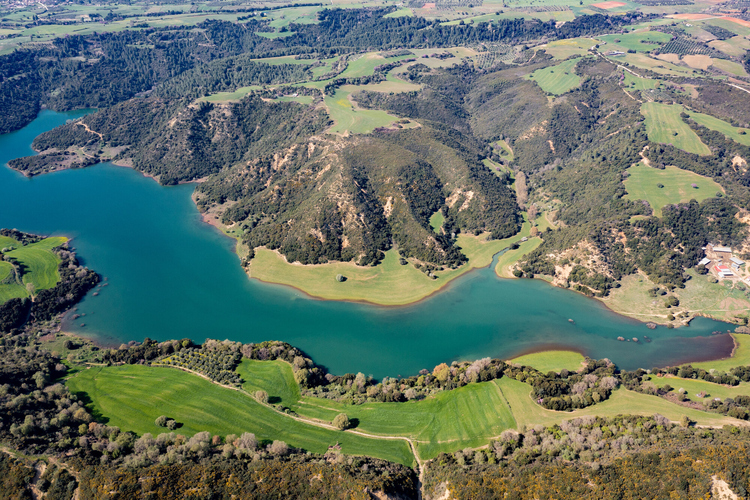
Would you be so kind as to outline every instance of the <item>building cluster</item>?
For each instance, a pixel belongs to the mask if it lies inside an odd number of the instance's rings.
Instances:
[[[733,255],[732,249],[728,247],[710,244],[703,248],[706,255],[698,264],[710,269],[719,279],[742,279],[742,275],[745,270],[745,262],[739,258]],[[745,278],[746,284],[750,284],[750,276]]]

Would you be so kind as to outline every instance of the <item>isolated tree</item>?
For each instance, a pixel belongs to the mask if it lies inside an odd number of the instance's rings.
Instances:
[[[269,444],[268,451],[273,455],[280,456],[284,456],[289,453],[289,448],[287,444],[283,441],[275,440],[270,446]]]
[[[170,430],[176,430],[178,425],[178,424],[175,420],[171,419],[169,419],[166,423],[166,427]]]
[[[339,430],[344,430],[350,427],[350,421],[347,415],[343,413],[339,413],[333,420],[332,424]]]
[[[168,418],[164,415],[160,415],[155,421],[155,424],[160,427],[166,427],[168,422]]]
[[[269,396],[267,392],[263,390],[259,390],[255,392],[255,399],[259,402],[263,404],[267,404],[269,399]]]

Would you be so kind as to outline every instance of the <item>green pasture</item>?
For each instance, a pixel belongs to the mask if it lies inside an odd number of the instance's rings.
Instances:
[[[571,56],[584,55],[588,53],[589,49],[593,47],[598,43],[597,40],[590,38],[573,38],[569,39],[566,39],[554,41],[542,46],[547,53],[553,56],[554,59],[566,59]]]
[[[655,89],[659,83],[658,81],[653,79],[636,77],[631,73],[627,71],[623,71],[624,75],[624,79],[623,83],[626,89],[635,91],[640,90],[644,90]]]
[[[415,302],[434,293],[453,279],[473,269],[489,266],[495,254],[530,233],[530,224],[524,223],[522,231],[513,237],[501,240],[487,240],[487,234],[478,236],[459,234],[457,244],[470,260],[457,269],[434,272],[439,277],[433,280],[410,264],[400,265],[397,249],[388,250],[382,262],[375,267],[359,266],[349,262],[308,265],[289,264],[279,253],[262,248],[257,249],[249,267],[249,275],[262,281],[292,286],[313,296],[331,300],[343,300],[362,301],[385,305],[403,305]],[[348,279],[339,283],[335,278],[340,273]]]
[[[383,64],[389,61],[395,61],[400,58],[387,59],[374,52],[364,54],[353,61],[349,61],[347,67],[337,78],[353,78],[372,75],[375,67]]]
[[[301,398],[299,387],[294,378],[291,366],[282,360],[266,361],[243,359],[236,370],[244,380],[243,387],[248,393],[253,394],[259,390],[265,390],[269,395],[269,404],[281,404],[287,407],[293,407]]]
[[[735,127],[724,121],[707,114],[688,112],[691,118],[700,125],[723,134],[728,138],[736,142],[750,147],[750,130],[748,129]],[[745,134],[741,134],[740,132],[745,132]]]
[[[741,36],[737,36],[727,40],[714,40],[708,43],[708,45],[731,56],[740,57],[744,56],[747,50],[750,50],[750,40]]]
[[[646,31],[623,34],[614,34],[597,37],[608,45],[599,49],[601,50],[621,50],[625,51],[630,50],[634,50],[643,52],[652,51],[659,48],[661,44],[669,42],[672,38],[672,35],[656,31]]]
[[[581,58],[573,58],[565,61],[554,66],[540,69],[533,72],[527,78],[536,82],[541,88],[545,92],[556,95],[562,94],[580,85],[581,78],[575,73],[574,68]]]
[[[652,71],[663,75],[691,77],[696,75],[696,70],[682,66],[678,66],[669,62],[651,57],[642,53],[628,53],[617,57],[611,57],[610,61],[615,63],[626,62],[636,68],[635,71],[640,68]]]
[[[350,93],[339,88],[334,95],[325,97],[324,102],[328,110],[328,113],[335,123],[327,132],[337,134],[362,134],[372,132],[375,128],[388,126],[399,118],[393,116],[384,111],[378,110],[368,110],[355,107],[350,98]]]
[[[32,283],[36,290],[48,289],[54,287],[60,279],[58,269],[59,259],[51,250],[63,244],[67,239],[63,237],[51,237],[38,242],[24,246],[19,246],[14,250],[5,255],[14,258],[26,268],[23,278],[24,284]]]
[[[665,309],[663,296],[653,297],[648,292],[658,285],[643,274],[625,276],[621,281],[621,287],[612,290],[609,296],[600,300],[615,312],[644,321],[652,321],[662,324],[668,323],[667,314],[677,315],[680,311],[688,311],[692,314],[703,314],[721,320],[732,320],[736,315],[745,315],[750,308],[750,298],[730,281],[711,283],[708,276],[700,275],[692,269],[687,271],[690,276],[683,289],[674,289],[673,294],[678,297],[680,304],[679,308]],[[673,323],[679,326],[683,321],[678,319]]]
[[[678,148],[690,153],[705,155],[711,154],[710,150],[680,117],[683,107],[678,104],[669,105],[655,102],[648,102],[641,105],[641,113],[645,116],[646,128],[649,140],[656,143],[671,144]]]
[[[543,373],[547,373],[553,371],[558,373],[563,369],[573,372],[580,369],[585,360],[584,356],[577,352],[571,351],[543,351],[545,352],[534,353],[521,356],[509,360],[510,363],[526,366],[530,366],[538,370]]]
[[[513,161],[514,157],[513,151],[505,140],[498,140],[492,145],[495,150],[498,151],[501,156],[510,161]]]
[[[735,75],[735,76],[746,77],[748,76],[748,74],[743,66],[739,63],[723,59],[712,58],[712,66],[728,73]]]
[[[361,405],[350,405],[316,397],[300,397],[292,372],[291,366],[286,362],[243,361],[238,371],[247,382],[244,387],[249,390],[265,390],[273,400],[277,399],[300,415],[312,419],[329,422],[339,413],[346,413],[350,419],[357,419],[357,430],[375,435],[408,437],[414,440],[421,459],[429,459],[444,451],[454,451],[468,446],[475,447],[486,444],[489,439],[500,434],[504,430],[515,427],[515,422],[508,406],[497,387],[491,382],[470,384],[456,390],[440,392],[424,400],[401,403],[368,403]]]
[[[631,391],[621,388],[614,391],[608,400],[583,409],[566,412],[548,410],[537,405],[530,396],[531,387],[526,384],[506,377],[493,381],[500,389],[511,408],[518,429],[537,425],[548,426],[559,424],[564,421],[584,416],[590,416],[613,417],[619,415],[638,415],[651,416],[657,413],[662,415],[674,422],[679,422],[684,414],[699,425],[714,426],[720,426],[728,424],[743,425],[743,421],[713,413],[683,407],[656,396],[652,396]]]
[[[294,102],[307,105],[312,104],[313,100],[312,96],[303,96],[299,95],[297,96],[284,96],[274,99],[273,98],[273,102]]]
[[[388,18],[405,17],[413,17],[413,11],[409,8],[402,8],[385,15],[384,17]]]
[[[430,225],[435,233],[440,233],[440,229],[442,228],[445,218],[441,211],[437,211],[430,217],[429,221]]]
[[[627,192],[626,198],[633,200],[645,200],[649,202],[656,216],[661,216],[663,206],[690,201],[692,199],[701,201],[715,196],[717,192],[723,192],[723,188],[711,179],[673,166],[668,166],[662,170],[647,166],[642,163],[638,163],[627,170],[630,175],[624,182]],[[696,185],[697,189],[692,187],[692,183]],[[659,189],[658,184],[664,185]]]
[[[298,59],[294,56],[277,56],[279,57],[274,57],[254,59],[251,60],[252,62],[260,64],[277,65],[289,64],[300,65],[310,65],[315,61],[311,59]]]
[[[658,387],[669,385],[676,391],[683,388],[686,392],[686,397],[692,401],[699,402],[713,399],[717,397],[723,400],[727,398],[734,398],[740,395],[750,396],[750,383],[742,382],[737,386],[727,386],[713,383],[697,379],[686,379],[672,376],[658,377],[652,375],[645,378]],[[697,396],[700,392],[705,392],[707,395],[704,399]]]
[[[246,393],[218,386],[198,376],[172,368],[126,365],[114,367],[93,367],[74,374],[66,382],[71,391],[91,400],[89,408],[109,424],[140,434],[165,432],[153,422],[159,415],[167,415],[183,425],[176,432],[189,436],[202,431],[222,435],[252,432],[262,441],[283,440],[292,446],[323,454],[329,447],[339,443],[346,454],[373,456],[408,465],[413,465],[413,457],[407,442],[400,440],[381,440],[322,428],[295,420],[258,403]]]
[[[291,31],[283,32],[263,32],[257,31],[259,32],[254,32],[258,35],[269,39],[283,38],[294,35],[296,33]]]
[[[199,101],[216,102],[226,102],[239,101],[250,93],[255,90],[261,90],[260,86],[255,85],[253,86],[248,86],[239,88],[232,92],[219,92],[206,96],[200,98]]]
[[[733,21],[727,19],[717,18],[715,19],[711,19],[706,21],[707,24],[715,25],[733,32],[740,36],[750,36],[750,27],[747,27]]]

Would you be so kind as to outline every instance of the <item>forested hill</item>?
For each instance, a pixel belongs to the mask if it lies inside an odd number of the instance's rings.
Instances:
[[[445,26],[419,18],[384,18],[393,8],[386,9],[328,10],[320,12],[320,24],[290,24],[294,35],[285,38],[269,39],[255,33],[266,28],[268,21],[253,19],[242,23],[208,20],[198,24],[198,30],[186,27],[151,28],[119,32],[65,37],[34,49],[16,51],[0,57],[0,106],[4,111],[4,119],[0,124],[0,133],[7,133],[27,125],[43,106],[60,111],[88,107],[103,108],[128,99],[188,70],[199,67],[212,60],[245,54],[261,57],[316,52],[339,54],[376,48],[380,50],[395,47],[439,47],[478,42],[497,42],[514,43],[537,39],[565,38],[606,32],[644,17],[640,14],[611,17],[602,15],[582,16],[557,28],[554,22],[526,21],[515,19],[461,26]],[[275,78],[261,78],[251,83],[277,83]]]
[[[35,140],[34,147],[40,150],[62,149],[99,142],[101,133],[102,147],[122,149],[119,158],[166,184],[205,178],[198,188],[199,208],[206,209],[217,204],[226,206],[222,221],[228,225],[238,223],[250,248],[264,245],[281,251],[291,261],[318,263],[332,260],[355,261],[363,265],[377,263],[395,242],[403,257],[411,257],[433,266],[458,266],[466,259],[454,245],[457,232],[490,232],[495,239],[510,236],[519,231],[521,219],[512,189],[480,162],[488,152],[476,139],[436,123],[409,130],[391,130],[345,139],[320,134],[330,125],[327,115],[319,109],[294,103],[267,103],[257,97],[249,97],[235,104],[215,104],[153,98],[131,100],[43,134]],[[441,209],[446,219],[441,234],[430,228],[429,218]],[[24,159],[11,163],[21,169]]]

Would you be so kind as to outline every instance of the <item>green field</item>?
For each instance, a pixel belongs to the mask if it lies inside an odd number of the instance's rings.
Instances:
[[[520,356],[509,361],[516,364],[526,366],[530,366],[538,370],[543,373],[548,373],[549,371],[560,372],[563,368],[572,371],[576,371],[581,368],[584,361],[584,356],[579,353],[571,351],[543,351],[545,352],[534,353]]]
[[[676,315],[681,311],[688,311],[692,314],[703,314],[719,320],[732,320],[736,315],[746,314],[750,307],[750,300],[744,292],[728,281],[711,283],[707,276],[699,275],[693,270],[687,270],[691,278],[682,289],[674,289],[673,294],[679,298],[680,306],[676,309],[665,309],[664,298],[651,296],[648,291],[658,285],[642,273],[626,276],[621,281],[622,286],[611,291],[608,297],[600,299],[607,307],[620,314],[638,319],[643,322],[652,321],[661,324],[668,324],[667,315],[671,313]],[[677,319],[674,324],[678,326],[684,321]]]
[[[605,35],[597,37],[608,45],[604,46],[599,49],[604,51],[615,50],[620,50],[625,51],[629,50],[644,51],[652,51],[660,47],[661,44],[668,42],[672,39],[672,35],[665,33],[654,31],[646,31],[633,33]],[[653,43],[643,43],[645,42],[655,42]]]
[[[708,128],[719,132],[723,134],[728,138],[736,142],[750,147],[750,135],[747,129],[735,127],[724,121],[709,115],[700,113],[689,112],[690,117],[699,124]],[[745,134],[741,134],[740,132],[746,132]]]
[[[8,262],[0,262],[0,304],[12,298],[21,298],[30,296],[26,286],[32,285],[34,291],[55,287],[60,278],[58,268],[60,260],[51,250],[65,243],[67,239],[63,237],[52,237],[25,246],[14,239],[0,235],[0,249],[7,248],[14,248],[4,254],[15,259],[24,268],[21,285],[11,278],[12,265]]]
[[[54,287],[60,279],[58,269],[59,259],[51,250],[65,243],[67,239],[63,237],[51,237],[38,242],[24,246],[20,246],[6,255],[14,258],[26,268],[23,278],[24,284],[32,283],[36,290],[48,289]]]
[[[218,386],[198,376],[172,368],[126,365],[115,367],[95,367],[74,374],[66,383],[73,393],[84,393],[93,402],[90,406],[96,414],[103,415],[108,424],[141,434],[148,432],[155,434],[165,431],[153,422],[162,413],[184,425],[176,431],[187,436],[203,431],[221,435],[253,432],[261,441],[282,440],[293,446],[322,454],[332,445],[339,443],[346,454],[373,456],[409,465],[414,464],[408,443],[401,440],[380,440],[322,428],[292,419],[258,403],[246,393]]]
[[[669,376],[663,377],[650,376],[645,378],[660,388],[666,385],[670,385],[676,392],[680,389],[685,389],[687,397],[692,401],[699,402],[712,399],[718,397],[723,400],[727,398],[733,398],[740,395],[750,396],[750,383],[742,382],[738,386],[732,387],[695,379],[687,379]],[[703,399],[696,395],[704,391],[708,395]]]
[[[414,440],[421,459],[429,459],[443,451],[454,451],[468,446],[475,447],[486,444],[489,439],[498,435],[504,430],[516,427],[507,403],[492,382],[470,384],[456,390],[441,392],[435,396],[424,400],[401,403],[368,403],[361,405],[349,405],[325,399],[313,397],[300,398],[290,365],[282,361],[265,362],[244,360],[237,371],[248,381],[244,387],[251,392],[260,389],[266,390],[271,398],[276,398],[299,414],[308,418],[329,422],[339,413],[346,413],[350,419],[357,418],[357,430],[370,434],[408,437]]]
[[[424,400],[401,403],[371,403],[351,405],[317,397],[301,397],[289,364],[282,361],[255,361],[243,360],[237,370],[245,380],[244,392],[221,387],[195,375],[172,368],[129,365],[114,367],[93,367],[73,373],[66,382],[70,390],[89,401],[88,406],[101,421],[141,434],[148,432],[156,434],[164,430],[155,425],[154,420],[163,414],[183,424],[177,432],[189,436],[201,431],[222,435],[252,432],[263,442],[280,439],[293,446],[319,453],[338,442],[345,453],[369,455],[409,465],[415,463],[405,438],[413,441],[421,459],[430,459],[441,453],[482,446],[505,430],[534,425],[551,425],[585,415],[613,416],[623,414],[652,415],[657,412],[676,422],[685,414],[701,425],[720,425],[739,422],[731,418],[681,407],[660,398],[621,389],[614,392],[609,400],[588,408],[571,412],[557,412],[539,407],[530,396],[531,386],[506,377],[490,382],[474,383],[455,390],[441,392]],[[255,390],[266,390],[272,404],[282,404],[297,413],[303,420],[295,419],[256,402],[251,395]],[[340,432],[316,426],[314,422],[327,423],[343,411],[356,426],[353,432]],[[745,384],[738,389],[712,388],[715,393],[740,394],[749,384]],[[565,353],[565,363],[572,363],[573,356]]]
[[[573,58],[565,61],[554,66],[540,69],[533,72],[528,78],[536,82],[544,92],[556,95],[560,95],[580,85],[581,78],[573,71],[580,58]]]
[[[440,230],[444,224],[445,218],[440,210],[431,216],[429,220],[430,225],[435,233],[440,233]]]
[[[575,38],[571,39],[567,39],[554,41],[542,46],[548,54],[552,55],[554,59],[566,59],[571,56],[587,54],[589,49],[597,44],[597,40],[590,38]]]
[[[694,200],[701,201],[715,196],[717,192],[723,192],[723,188],[711,179],[699,175],[673,166],[668,166],[662,170],[647,166],[642,163],[638,163],[627,170],[630,175],[624,182],[627,192],[626,198],[633,200],[645,200],[649,202],[656,216],[661,216],[663,206]],[[664,188],[659,188],[657,184],[662,184]],[[692,187],[692,183],[696,185],[697,189]]]
[[[411,265],[400,265],[397,251],[393,249],[386,252],[383,261],[375,267],[359,266],[349,262],[311,265],[289,264],[279,253],[262,248],[257,249],[248,269],[249,275],[262,281],[293,286],[313,296],[331,300],[346,300],[363,301],[383,305],[403,305],[415,302],[435,292],[457,277],[472,269],[489,266],[495,254],[529,233],[530,224],[525,223],[520,233],[504,240],[487,240],[487,235],[475,236],[459,234],[458,245],[470,261],[457,269],[434,272],[438,277],[435,281]],[[348,279],[343,282],[335,281],[336,274],[342,274]],[[537,238],[527,241],[538,244],[542,241]]]
[[[382,127],[386,127],[399,118],[391,115],[384,111],[378,110],[366,110],[355,107],[350,98],[350,93],[339,88],[334,95],[325,97],[324,102],[328,110],[329,114],[335,123],[328,131],[329,133],[340,134],[363,134],[372,132],[375,128]]]
[[[677,104],[669,105],[653,102],[649,102],[642,105],[641,112],[646,117],[646,126],[648,137],[652,142],[670,144],[687,152],[702,155],[712,154],[710,150],[680,117],[683,107]]]
[[[216,102],[226,102],[239,101],[251,92],[255,90],[260,90],[261,86],[245,86],[247,87],[242,87],[232,92],[219,92],[200,98],[199,101]]]
[[[658,413],[668,418],[674,422],[679,422],[684,414],[699,425],[718,426],[728,424],[743,425],[743,421],[717,414],[682,407],[657,396],[646,395],[620,388],[614,391],[608,400],[586,408],[569,412],[562,412],[545,409],[536,404],[530,396],[531,387],[526,384],[506,377],[493,381],[500,389],[511,408],[518,429],[528,426],[542,425],[549,426],[562,423],[564,421],[584,416],[590,416],[613,417],[619,415],[638,415],[651,416]]]
[[[655,89],[658,83],[657,80],[652,79],[648,78],[640,78],[635,76],[631,73],[627,71],[623,71],[624,75],[624,85],[627,90],[644,90]]]

